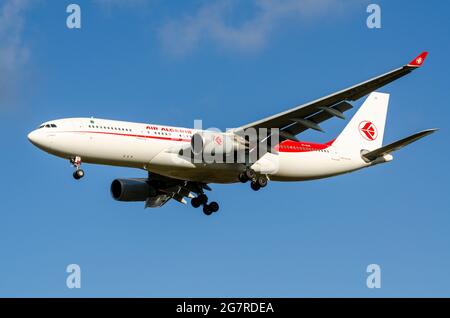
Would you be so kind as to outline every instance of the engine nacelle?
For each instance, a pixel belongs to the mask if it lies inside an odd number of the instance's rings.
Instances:
[[[198,132],[193,135],[191,139],[191,148],[194,155],[206,154],[213,155],[230,154],[236,151],[245,149],[245,146],[243,142],[239,142],[235,136],[231,134],[227,134],[218,132]]]
[[[113,198],[118,201],[146,201],[148,197],[156,195],[156,189],[155,189],[147,183],[147,179],[115,179],[111,184],[111,193]]]

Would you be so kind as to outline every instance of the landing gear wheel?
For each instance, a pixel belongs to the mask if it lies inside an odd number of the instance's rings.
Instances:
[[[258,182],[252,181],[251,184],[251,188],[255,191],[261,190],[260,189],[261,187]]]
[[[81,179],[84,175],[84,171],[81,169],[76,170],[73,174],[73,177],[77,180]]]
[[[239,177],[238,177],[240,182],[243,183],[245,183],[249,181],[249,179],[246,174],[245,172],[241,172],[239,175]]]
[[[200,201],[198,197],[194,197],[196,198],[191,199],[191,205],[195,208],[197,208],[201,206],[202,202]]]
[[[268,182],[267,178],[263,176],[259,176],[256,181],[257,181],[257,182],[260,187],[260,188],[264,188],[267,184]]]
[[[246,177],[250,180],[253,180],[256,176],[256,174],[254,170],[249,168],[245,171],[245,173]]]
[[[75,171],[73,174],[74,179],[78,180],[84,177],[84,172],[81,168],[80,170],[81,162],[81,157],[77,156],[70,159],[70,163],[74,166],[76,170]]]
[[[219,209],[219,204],[216,202],[215,201],[211,202],[208,206],[209,206],[209,210],[210,210],[214,213],[218,211]]]
[[[210,207],[209,205],[204,205],[203,209],[203,213],[208,216],[212,214],[213,212]]]
[[[208,198],[205,194],[201,193],[203,194],[198,195],[196,199],[197,199],[201,206],[202,204],[205,205],[207,203],[208,199]]]

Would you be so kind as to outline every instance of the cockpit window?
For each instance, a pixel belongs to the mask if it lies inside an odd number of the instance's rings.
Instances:
[[[39,126],[39,130],[41,128],[57,128],[56,124],[47,124]]]

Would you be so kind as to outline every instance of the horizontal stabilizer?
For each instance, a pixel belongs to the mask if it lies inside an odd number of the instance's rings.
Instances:
[[[405,138],[390,144],[369,152],[362,155],[363,159],[368,161],[372,161],[380,157],[402,148],[405,146],[418,140],[438,130],[439,129],[429,129],[417,133]]]

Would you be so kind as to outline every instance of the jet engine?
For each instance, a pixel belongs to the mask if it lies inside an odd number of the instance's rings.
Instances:
[[[245,150],[245,141],[240,139],[236,136],[232,134],[228,134],[217,132],[198,132],[193,135],[191,139],[191,150],[194,155],[207,154],[214,155],[219,154],[230,154],[236,151]]]
[[[157,191],[154,187],[148,184],[147,179],[115,179],[111,184],[111,193],[113,198],[118,201],[146,201],[150,197],[155,196]]]

